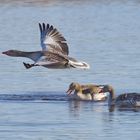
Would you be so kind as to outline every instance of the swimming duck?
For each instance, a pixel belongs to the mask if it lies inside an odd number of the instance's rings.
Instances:
[[[103,86],[90,84],[86,85],[81,85],[78,83],[73,83],[75,82],[71,83],[69,86],[69,89],[67,90],[68,96],[71,98],[69,99],[82,100],[87,100],[92,101],[90,100],[95,101],[103,101],[107,99],[107,94],[102,92],[101,94],[101,91],[102,87]],[[74,94],[71,93],[74,91]]]
[[[107,85],[103,87],[100,92],[109,92],[109,99],[108,101],[109,109],[111,109],[111,110],[116,106],[120,108],[124,108],[122,107],[129,108],[136,107],[140,107],[140,94],[138,93],[125,93],[118,95],[120,96],[115,97],[115,95],[113,87],[109,85]]]
[[[85,62],[79,61],[74,58],[68,56],[69,52],[69,49],[65,38],[60,34],[58,30],[51,25],[43,23],[41,25],[39,22],[40,36],[42,50],[40,51],[27,52],[23,51],[15,50],[9,50],[2,53],[9,56],[18,57],[26,57],[34,61],[36,63],[31,64],[25,63],[23,61],[24,66],[28,69],[35,66],[43,66],[47,68],[55,69],[74,68],[84,69],[88,69],[91,67]]]

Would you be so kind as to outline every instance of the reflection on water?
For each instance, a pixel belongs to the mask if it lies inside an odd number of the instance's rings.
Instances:
[[[3,138],[8,140],[9,138],[13,140],[24,139],[46,139],[46,134],[48,139],[56,139],[60,136],[62,139],[69,138],[91,139],[93,138],[98,140],[102,139],[107,140],[109,139],[128,138],[132,139],[132,135],[134,131],[136,140],[139,136],[139,126],[135,126],[139,121],[139,112],[126,111],[122,111],[117,110],[113,112],[109,112],[108,109],[107,102],[76,101],[68,100],[67,97],[59,93],[43,93],[41,92],[37,94],[24,94],[17,95],[13,94],[13,97],[8,94],[6,94],[4,99],[2,94],[0,98],[1,99],[0,104],[1,108],[0,113],[0,124],[1,122],[0,131],[0,136]],[[22,97],[26,97],[26,101],[24,98]]]
[[[63,102],[68,103],[68,108],[69,112],[75,116],[79,116],[80,115],[82,111],[87,110],[85,111],[98,112],[104,112],[104,110],[111,112],[118,111],[130,111],[139,112],[140,110],[140,108],[139,107],[133,108],[121,107],[121,108],[114,106],[116,105],[108,106],[108,101],[88,101],[72,100],[66,95],[65,95],[61,92],[53,92],[49,91],[51,92],[27,92],[18,94],[14,93],[6,94],[0,94],[0,102],[7,102],[31,103],[40,103],[57,102],[55,103]]]
[[[139,112],[140,111],[140,107],[128,107],[130,108],[124,107],[117,107],[114,105],[108,107],[109,112],[114,112],[115,110],[122,111],[128,111]]]
[[[104,109],[107,110],[107,104],[106,102],[102,102],[98,101],[100,102],[88,101],[81,101],[75,100],[71,100],[67,103],[69,103],[69,108],[70,114],[74,116],[78,116],[80,115],[82,111],[86,111],[97,112],[104,112]]]

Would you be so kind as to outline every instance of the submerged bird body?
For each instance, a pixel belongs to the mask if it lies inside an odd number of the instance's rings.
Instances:
[[[140,94],[138,93],[128,93],[120,94],[119,96],[115,97],[115,93],[113,87],[108,85],[109,86],[105,86],[102,90],[102,92],[109,92],[109,98],[108,102],[109,108],[110,110],[114,110],[115,105],[116,106],[120,108],[127,108],[140,107]]]
[[[116,99],[116,101],[115,101],[118,107],[140,107],[140,94],[138,93],[126,93],[119,95]]]
[[[69,88],[67,92],[70,98],[70,99],[81,100],[97,101],[102,101],[107,99],[107,94],[105,93],[100,93],[101,89],[101,86],[97,85],[90,84],[88,85],[81,85],[78,83],[71,83],[69,86]],[[74,94],[71,93],[74,91]]]
[[[85,69],[89,69],[90,67],[87,63],[79,61],[73,58],[68,56],[69,52],[69,49],[65,39],[58,31],[58,30],[51,25],[47,24],[45,25],[44,23],[42,24],[39,23],[40,33],[40,39],[41,43],[42,51],[27,52],[15,50],[11,50],[3,52],[3,54],[10,56],[17,57],[24,57],[32,59],[34,62],[33,64],[23,63],[26,68],[30,68],[36,66],[42,66],[48,68],[56,69],[73,68]]]

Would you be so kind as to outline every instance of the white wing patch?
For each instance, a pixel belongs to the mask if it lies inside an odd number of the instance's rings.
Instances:
[[[43,23],[41,25],[39,22],[40,34],[41,46],[43,51],[47,51],[46,50],[48,51],[61,53],[65,55],[68,55],[69,52],[67,42],[66,44],[66,39],[58,32],[56,28],[55,28],[51,25]]]

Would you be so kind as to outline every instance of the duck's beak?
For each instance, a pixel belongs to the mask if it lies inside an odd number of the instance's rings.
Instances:
[[[103,89],[101,88],[100,87],[98,93],[104,93]]]
[[[71,95],[73,90],[70,89],[70,88],[65,92],[69,95]]]

